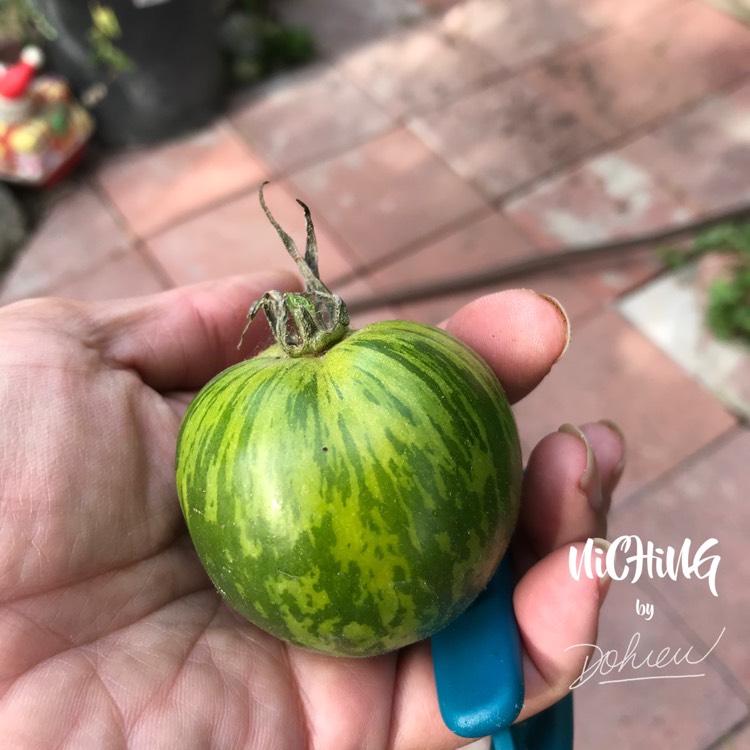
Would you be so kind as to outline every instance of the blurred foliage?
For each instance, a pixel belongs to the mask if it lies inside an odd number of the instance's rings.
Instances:
[[[300,66],[316,58],[317,52],[310,32],[306,28],[286,26],[276,17],[272,0],[236,0],[229,9],[220,26],[220,34],[223,45],[231,61],[231,73],[235,84],[241,86],[255,83],[283,70]]]
[[[307,29],[285,25],[275,15],[275,3],[271,0],[234,0],[219,21],[219,28],[222,45],[229,59],[230,71],[235,84],[241,86],[251,84],[269,77],[277,72],[302,65],[316,58],[317,54],[311,34]],[[92,22],[87,36],[93,61],[101,65],[111,77],[130,69],[134,63],[116,44],[122,33],[116,14],[103,0],[88,2]],[[39,43],[56,37],[56,30],[35,7],[32,0],[0,0],[0,36],[16,40],[22,44],[33,42]]]
[[[110,75],[115,75],[131,68],[133,62],[117,46],[115,41],[121,34],[120,26],[114,11],[109,7],[99,2],[88,4],[92,22],[87,36],[93,61],[101,64]],[[31,0],[0,0],[0,32],[8,38],[17,40],[20,44],[41,43],[45,40],[51,40],[57,38],[57,30],[34,5]]]
[[[16,40],[22,44],[39,41],[43,38],[52,39],[56,34],[54,27],[49,24],[41,13],[35,8],[30,0],[0,0],[0,36]]]
[[[712,282],[708,289],[706,316],[707,324],[717,338],[742,342],[750,345],[750,220],[736,223],[722,223],[698,233],[687,251],[681,251],[668,247],[660,253],[662,261],[668,266],[674,268],[711,253],[719,253],[729,256],[730,261],[728,273]]]
[[[121,28],[116,15],[112,9],[99,3],[95,3],[90,6],[92,25],[88,33],[88,38],[93,59],[104,66],[111,74],[120,73],[133,68],[133,62],[122,50],[118,48],[115,42],[122,34]]]

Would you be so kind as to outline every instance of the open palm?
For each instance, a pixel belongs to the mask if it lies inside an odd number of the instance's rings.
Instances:
[[[269,274],[185,288],[138,300],[104,303],[78,303],[50,300],[22,302],[0,309],[0,700],[0,736],[6,749],[91,748],[298,750],[436,750],[466,744],[443,726],[438,712],[428,644],[420,643],[397,654],[362,660],[328,658],[289,647],[244,621],[223,603],[210,584],[188,539],[174,488],[174,451],[181,415],[196,389],[240,356],[234,349],[248,304],[269,288],[289,288],[294,282],[284,275]],[[583,441],[562,432],[545,438],[529,459],[517,545],[519,565],[525,570],[514,599],[525,646],[527,694],[525,716],[560,698],[579,671],[583,654],[564,653],[565,644],[594,641],[601,589],[594,580],[574,583],[567,572],[567,544],[604,533],[607,499],[621,469],[622,445],[603,424],[584,428],[593,450],[583,490],[578,484],[588,457]],[[486,357],[514,399],[535,387],[559,355],[566,339],[557,314],[545,300],[525,291],[480,300],[459,312],[447,326]],[[261,322],[252,326],[245,349],[259,346],[267,331]],[[503,328],[493,331],[488,321],[501,319]],[[533,326],[533,343],[524,342],[524,335]],[[549,619],[567,624],[549,631]]]

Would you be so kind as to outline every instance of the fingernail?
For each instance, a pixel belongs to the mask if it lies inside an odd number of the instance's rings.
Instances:
[[[594,546],[602,551],[602,566],[604,573],[598,580],[600,596],[600,606],[603,601],[609,589],[609,585],[611,580],[607,568],[605,564],[606,556],[612,544],[604,538],[593,538],[592,541]]]
[[[572,337],[571,325],[569,317],[559,300],[547,294],[542,294],[537,292],[537,295],[552,305],[565,326],[566,335],[565,343],[563,348],[555,361],[559,361],[568,349]]]
[[[580,440],[586,448],[586,465],[579,481],[579,487],[586,495],[590,505],[596,511],[600,510],[603,506],[603,498],[598,473],[598,469],[591,445],[582,430],[578,427],[569,423],[567,423],[558,428],[558,432],[572,435]]]
[[[614,468],[614,473],[615,479],[619,479],[623,472],[626,464],[627,444],[623,430],[614,421],[607,419],[601,419],[598,423],[606,427],[612,431],[619,440],[621,447],[621,458]]]

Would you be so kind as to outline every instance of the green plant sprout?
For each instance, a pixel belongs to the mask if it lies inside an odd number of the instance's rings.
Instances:
[[[730,270],[727,275],[714,281],[709,287],[706,314],[707,325],[719,340],[740,342],[750,346],[750,220],[736,223],[722,223],[698,233],[687,251],[680,251],[674,248],[666,248],[660,252],[661,261],[670,268],[678,268],[691,261],[712,253],[720,253],[731,258]]]
[[[105,66],[114,74],[123,72],[133,67],[133,62],[126,54],[115,45],[114,40],[118,39],[122,34],[119,22],[114,12],[110,7],[97,3],[90,6],[92,26],[88,33],[88,38],[94,59]]]
[[[88,6],[92,23],[87,36],[92,58],[104,66],[113,77],[132,68],[134,63],[125,53],[116,46],[115,42],[121,35],[121,29],[114,11],[108,6],[96,2]],[[33,4],[30,0],[0,0],[0,27],[9,37],[17,39],[21,43],[39,42],[43,40],[55,40],[58,35],[57,30]]]

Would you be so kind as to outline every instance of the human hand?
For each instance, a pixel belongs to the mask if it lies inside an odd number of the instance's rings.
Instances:
[[[27,301],[0,309],[0,643],[0,736],[8,749],[87,748],[314,750],[435,750],[467,744],[446,729],[439,716],[428,642],[373,659],[333,659],[288,646],[252,626],[223,604],[201,567],[185,529],[174,487],[174,450],[182,413],[199,386],[240,357],[235,348],[249,303],[269,288],[292,289],[292,277],[269,274],[183,288],[142,299],[102,303]],[[578,487],[588,456],[582,440],[558,432],[543,439],[529,458],[515,552],[521,575],[514,602],[525,647],[526,717],[561,697],[582,667],[584,653],[563,650],[572,643],[594,642],[601,590],[596,580],[573,581],[567,569],[567,545],[604,534],[607,500],[620,470],[622,444],[606,426],[590,425],[584,429],[591,445],[586,493]],[[546,374],[565,346],[565,326],[550,303],[530,292],[507,292],[480,300],[459,311],[446,327],[484,355],[514,401],[532,389]],[[259,347],[267,329],[258,321],[246,336],[246,351]],[[603,499],[595,510],[586,498]]]

